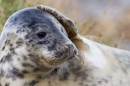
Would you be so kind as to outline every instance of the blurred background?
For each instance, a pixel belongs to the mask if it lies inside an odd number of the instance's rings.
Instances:
[[[10,15],[19,10],[23,8],[30,7],[35,7],[40,4],[47,5],[52,7],[55,8],[66,16],[73,20],[76,24],[81,35],[82,35],[92,40],[105,44],[110,46],[127,50],[130,50],[130,1],[128,0],[0,0],[0,31],[2,31],[3,26],[5,22],[9,17]]]

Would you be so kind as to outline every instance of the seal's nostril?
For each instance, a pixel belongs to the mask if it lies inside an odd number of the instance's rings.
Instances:
[[[74,45],[72,44],[66,44],[67,48],[71,54],[72,53],[74,55],[78,55],[78,51]]]
[[[65,45],[69,48],[74,48],[72,44],[67,44]]]
[[[66,46],[67,48],[65,49],[69,50],[69,51],[74,49],[74,46],[71,44],[66,44]]]
[[[78,51],[76,50],[74,50],[74,55],[78,55]]]

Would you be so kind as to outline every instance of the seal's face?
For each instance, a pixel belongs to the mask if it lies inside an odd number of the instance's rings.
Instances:
[[[11,16],[8,20],[4,27],[6,34],[8,34],[12,33],[16,35],[19,38],[23,40],[21,47],[18,47],[16,43],[16,45],[15,52],[21,56],[19,59],[24,57],[25,58],[31,61],[33,62],[30,62],[38,65],[36,66],[43,66],[41,65],[52,67],[59,65],[64,62],[70,59],[71,59],[77,55],[77,49],[75,46],[68,37],[66,32],[64,28],[53,16],[47,13],[37,9],[33,8],[29,8],[27,9],[26,9],[19,11]],[[14,38],[11,39],[14,40]]]

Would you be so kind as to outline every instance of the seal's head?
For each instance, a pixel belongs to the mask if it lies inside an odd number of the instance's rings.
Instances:
[[[71,41],[68,37],[68,36],[64,28],[55,17],[48,13],[40,10],[36,8],[26,8],[15,13],[8,19],[4,27],[3,31],[1,35],[1,40],[5,40],[1,42],[2,46],[1,51],[2,49],[2,52],[10,53],[12,59],[15,59],[15,61],[19,61],[19,65],[20,63],[23,64],[28,63],[28,66],[33,67],[41,69],[42,66],[50,67],[54,67],[59,65],[66,61],[70,60],[71,59],[77,55],[78,51],[74,44]],[[0,57],[3,58],[5,57]]]

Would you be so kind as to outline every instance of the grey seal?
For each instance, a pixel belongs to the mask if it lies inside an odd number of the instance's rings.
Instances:
[[[0,86],[130,86],[130,51],[123,50],[110,47],[90,40],[80,35],[74,22],[56,10],[52,8],[47,6],[40,5],[36,8],[28,8],[17,12],[8,19],[2,32],[2,35],[0,39]]]

